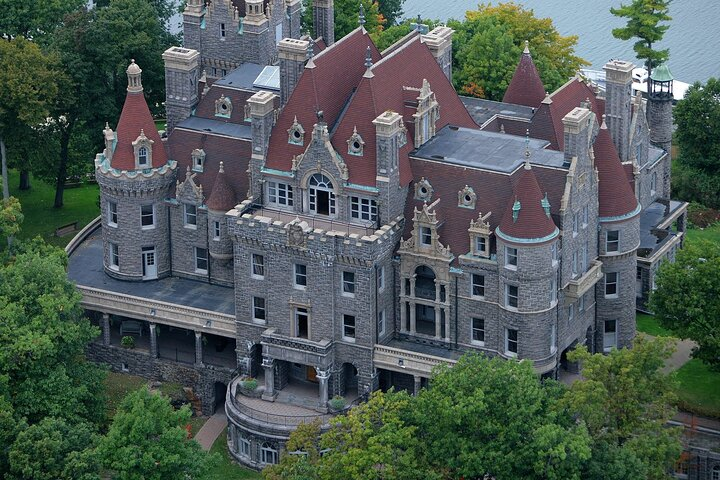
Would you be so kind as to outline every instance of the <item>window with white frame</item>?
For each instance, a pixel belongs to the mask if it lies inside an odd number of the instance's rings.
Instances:
[[[304,289],[307,285],[307,266],[303,264],[294,264],[294,286],[297,288]]]
[[[617,321],[613,319],[613,320],[604,320],[603,345],[603,352],[609,352],[613,348],[617,348]]]
[[[151,229],[155,227],[154,205],[152,204],[141,205],[141,223],[142,229]]]
[[[354,342],[356,334],[356,319],[354,315],[343,314],[343,331],[342,335],[344,340]]]
[[[115,270],[119,269],[119,249],[118,244],[112,243],[110,243],[110,267]]]
[[[557,279],[553,278],[550,285],[550,306],[554,306],[557,301]]]
[[[109,226],[113,227],[117,227],[118,220],[117,203],[110,201],[109,200],[108,204],[108,216],[107,220]]]
[[[147,147],[143,146],[138,149],[138,165],[141,166],[147,166],[148,164],[148,151]]]
[[[254,321],[260,323],[265,323],[267,319],[266,299],[262,297],[253,296],[252,312]]]
[[[578,212],[573,214],[572,223],[572,228],[573,236],[575,236],[578,234],[579,226],[579,216]]]
[[[251,254],[251,273],[253,277],[258,278],[264,278],[265,274],[265,265],[264,256],[259,254]]]
[[[251,445],[249,440],[243,435],[239,433],[238,442],[238,452],[242,457],[247,458],[251,458]]]
[[[221,225],[219,221],[214,221],[213,224],[213,240],[218,241],[220,240],[221,236]]]
[[[479,235],[475,237],[475,253],[479,255],[486,255],[487,253],[487,237]]]
[[[420,244],[428,246],[432,244],[432,232],[430,227],[420,227]]]
[[[506,284],[505,287],[505,303],[506,307],[514,309],[518,309],[518,286],[514,285]]]
[[[485,322],[483,318],[471,318],[471,343],[477,345],[484,345],[485,341]]]
[[[606,252],[617,252],[619,249],[619,231],[615,230],[611,231],[606,231]]]
[[[551,324],[550,341],[550,353],[552,354],[556,352],[557,350],[557,329],[555,324]]]
[[[381,310],[378,314],[378,327],[377,325],[379,335],[383,335],[385,333],[386,323],[386,315],[385,310]]]
[[[355,273],[348,271],[342,271],[342,294],[345,296],[355,296]]]
[[[575,304],[570,304],[568,308],[568,321],[570,322],[574,320],[575,310]]]
[[[377,271],[377,275],[378,289],[379,291],[383,291],[385,287],[385,270],[384,266],[380,266]]]
[[[308,184],[308,206],[311,213],[335,217],[336,213],[336,198],[332,181],[327,177],[319,172],[310,177]]]
[[[197,227],[197,206],[190,204],[184,204],[184,226],[188,228],[193,228],[193,229]]]
[[[269,181],[267,184],[268,202],[281,207],[289,207],[293,206],[293,189],[291,185],[284,183],[273,181]]]
[[[506,328],[505,331],[505,355],[514,357],[518,355],[518,330]]]
[[[485,276],[478,274],[471,274],[471,295],[474,297],[485,297]]]
[[[610,297],[617,296],[618,292],[618,272],[609,272],[605,274],[605,296]]]
[[[377,205],[375,200],[355,196],[351,196],[351,218],[366,221],[376,221],[377,217]]]
[[[278,451],[271,446],[271,445],[267,443],[263,443],[260,450],[260,460],[261,464],[278,464]]]
[[[589,206],[585,205],[582,210],[582,228],[586,228],[588,226],[589,218]]]
[[[195,247],[195,271],[199,273],[207,273],[208,269],[208,250],[204,248]]]
[[[517,248],[506,246],[505,249],[505,267],[513,269],[517,267],[518,263],[518,253]]]

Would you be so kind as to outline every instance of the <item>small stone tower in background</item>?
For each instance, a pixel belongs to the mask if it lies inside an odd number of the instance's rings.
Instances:
[[[653,70],[648,82],[648,107],[647,112],[648,124],[650,128],[650,143],[669,152],[671,148],[672,132],[673,77],[667,65],[663,64]]]
[[[126,100],[115,132],[107,125],[104,130],[105,150],[95,158],[96,178],[100,187],[104,256],[104,269],[110,276],[126,280],[151,280],[170,275],[171,268],[169,238],[167,233],[168,211],[165,203],[176,180],[176,162],[168,159],[164,144],[159,135],[144,97],[140,69],[133,60],[127,70],[128,83]]]
[[[313,23],[316,37],[322,37],[326,45],[329,46],[334,43],[334,0],[313,0]]]
[[[190,116],[199,99],[198,94],[198,81],[201,74],[199,51],[178,47],[171,47],[163,53],[165,68],[166,98],[167,130],[169,134],[176,125]]]

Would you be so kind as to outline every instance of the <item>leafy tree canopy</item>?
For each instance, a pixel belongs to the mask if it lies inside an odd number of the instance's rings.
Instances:
[[[412,23],[418,23],[426,25],[431,30],[440,23],[436,20],[418,19],[407,19],[396,25],[389,26],[381,31],[371,34],[371,37],[377,48],[382,51],[409,33],[413,30]]]
[[[720,175],[720,138],[717,133],[720,129],[720,79],[710,78],[706,84],[696,83],[689,88],[683,99],[679,101],[673,110],[674,121],[677,126],[676,134],[680,151],[680,162],[689,166],[699,168],[712,175]]]
[[[7,237],[14,237],[20,230],[20,226],[24,217],[21,210],[20,202],[15,197],[11,197],[7,200],[0,199],[0,239]]]
[[[360,4],[362,3],[365,15],[365,29],[371,33],[377,33],[383,31],[386,20],[380,11],[380,6],[377,1],[369,0],[336,0],[334,3],[335,19],[334,17],[335,27],[334,32],[336,41],[343,37],[352,31],[359,27],[359,20]],[[304,0],[304,10],[302,20],[303,30],[310,33],[313,38],[317,38],[313,24],[312,0]]]
[[[115,415],[107,435],[101,439],[98,450],[104,466],[114,472],[114,478],[120,480],[174,480],[180,478],[197,478],[204,473],[214,459],[203,452],[197,442],[188,438],[185,427],[191,415],[189,407],[185,406],[179,410],[174,410],[167,397],[150,393],[147,388],[143,388],[126,396]]]
[[[547,91],[553,91],[562,85],[584,65],[589,63],[574,54],[578,36],[561,36],[548,17],[543,19],[535,17],[533,11],[513,3],[502,3],[495,6],[481,3],[476,11],[467,11],[465,21],[450,20],[447,24],[456,31],[453,43],[453,78],[456,89],[463,94],[483,95],[488,99],[501,100],[509,84],[527,40],[535,63]]]
[[[624,41],[633,38],[639,39],[633,46],[638,59],[645,60],[646,67],[650,72],[653,67],[661,64],[669,59],[669,49],[654,50],[653,45],[661,40],[670,25],[661,25],[661,22],[666,22],[672,20],[668,13],[671,0],[633,0],[628,4],[623,4],[618,8],[609,9],[613,15],[628,19],[625,27],[617,28],[612,30],[613,36]]]
[[[378,0],[379,6],[379,11],[382,15],[386,21],[386,26],[395,25],[398,20],[402,17],[403,13],[403,5],[406,0]]]
[[[25,0],[21,1],[9,0],[0,0],[0,11],[4,13],[0,17],[0,31],[11,37],[20,36],[36,40],[43,40],[46,35],[51,33],[62,21],[64,15],[79,8],[88,2],[81,0]]]
[[[700,359],[716,369],[720,369],[720,300],[718,293],[720,286],[720,247],[715,243],[704,242],[697,244],[689,244],[683,249],[679,251],[675,262],[663,262],[655,279],[656,288],[650,299],[650,305],[661,325],[682,338],[690,338],[699,345],[693,350],[693,357]]]

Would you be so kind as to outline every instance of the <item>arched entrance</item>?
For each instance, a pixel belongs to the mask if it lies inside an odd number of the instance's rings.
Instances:
[[[213,411],[216,412],[220,409],[224,409],[225,402],[227,390],[227,385],[222,382],[214,382],[214,406]]]
[[[308,181],[309,209],[311,213],[329,216],[334,216],[336,213],[336,202],[333,183],[328,177],[319,173],[315,173]]]

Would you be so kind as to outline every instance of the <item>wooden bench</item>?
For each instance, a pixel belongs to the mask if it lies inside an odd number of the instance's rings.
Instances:
[[[55,236],[60,237],[67,235],[67,234],[75,232],[77,229],[78,220],[73,222],[56,228],[55,232]]]

